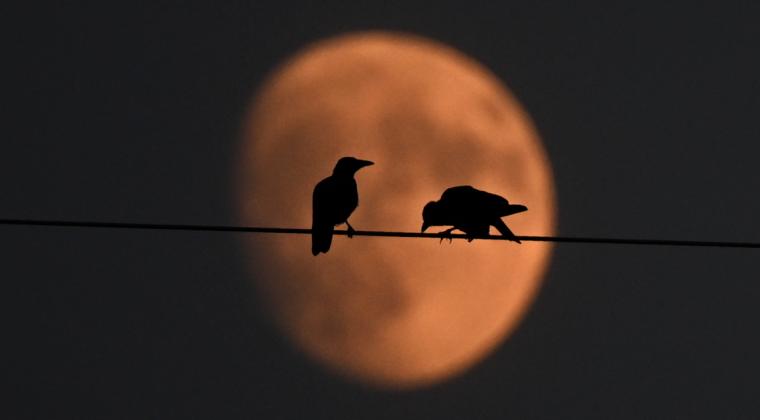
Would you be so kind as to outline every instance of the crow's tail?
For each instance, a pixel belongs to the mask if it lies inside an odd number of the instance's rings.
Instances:
[[[312,225],[312,254],[315,256],[321,252],[326,253],[330,249],[333,233],[333,226],[329,225]]]
[[[507,204],[501,208],[500,217],[504,217],[507,216],[526,211],[527,207],[523,205],[517,204]]]
[[[500,218],[497,218],[492,224],[503,236],[519,244],[521,242]]]

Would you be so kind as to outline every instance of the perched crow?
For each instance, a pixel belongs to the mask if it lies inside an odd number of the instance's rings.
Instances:
[[[472,241],[476,236],[488,236],[490,226],[494,226],[502,235],[517,243],[521,243],[500,218],[527,210],[526,206],[510,204],[507,200],[500,196],[476,189],[470,186],[457,186],[448,189],[443,193],[440,200],[436,202],[430,202],[423,208],[423,218],[422,233],[430,226],[454,226],[442,233],[443,237],[450,234],[453,230],[458,229],[466,234],[468,241]]]
[[[349,237],[351,237],[354,230],[348,222],[348,218],[358,205],[358,192],[354,174],[363,167],[374,164],[372,162],[351,157],[343,157],[337,162],[332,175],[319,182],[315,187],[313,194],[312,254],[316,256],[321,252],[325,253],[330,249],[334,225],[345,223],[348,227]]]

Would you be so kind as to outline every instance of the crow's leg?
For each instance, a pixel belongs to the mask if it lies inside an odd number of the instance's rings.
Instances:
[[[352,238],[355,232],[354,228],[350,225],[348,221],[346,220],[345,224],[347,225],[347,234],[348,238]]]
[[[452,232],[457,228],[452,228],[447,230],[446,230],[439,233],[440,237],[440,239],[439,243],[441,243],[444,239],[448,239],[451,244],[453,239],[452,236]]]

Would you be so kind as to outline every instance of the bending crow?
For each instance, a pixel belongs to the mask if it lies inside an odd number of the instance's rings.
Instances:
[[[448,189],[443,193],[439,201],[430,202],[423,208],[423,218],[422,233],[430,226],[454,226],[450,229],[440,233],[446,238],[455,229],[461,230],[466,234],[468,241],[472,241],[475,237],[488,235],[490,226],[494,226],[502,235],[515,242],[520,243],[514,234],[500,218],[527,210],[527,206],[511,204],[503,197],[467,186],[456,186]]]

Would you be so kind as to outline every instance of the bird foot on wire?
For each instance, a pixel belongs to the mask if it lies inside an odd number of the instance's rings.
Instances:
[[[355,231],[353,227],[347,222],[346,221],[347,229],[347,237],[349,238],[353,238]]]
[[[452,243],[453,239],[452,235],[452,231],[456,229],[454,228],[440,232],[439,234],[440,238],[439,245],[444,239],[448,239],[449,243]]]

